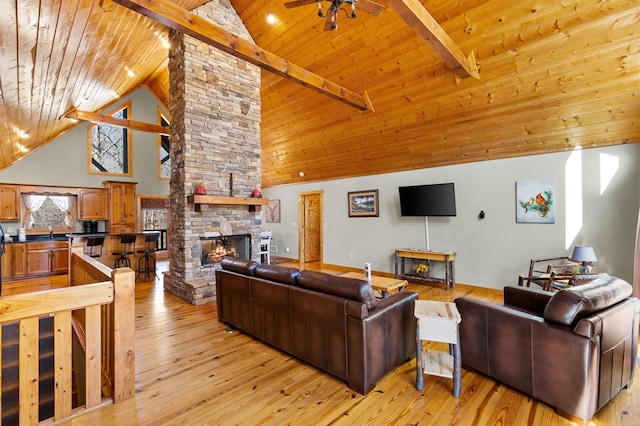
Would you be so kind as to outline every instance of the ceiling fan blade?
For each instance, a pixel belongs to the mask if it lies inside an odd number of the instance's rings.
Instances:
[[[337,9],[330,8],[327,13],[327,16],[325,22],[324,31],[332,31],[336,29],[337,29]]]
[[[376,17],[380,15],[385,8],[384,6],[373,1],[369,0],[357,0],[356,5],[356,9],[372,15]]]
[[[304,6],[309,4],[321,2],[323,0],[297,0],[289,2],[283,4],[287,8],[293,8],[301,6]]]

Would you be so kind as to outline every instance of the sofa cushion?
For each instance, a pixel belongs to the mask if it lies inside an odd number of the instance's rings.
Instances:
[[[609,276],[595,280],[587,284],[560,290],[552,296],[544,311],[544,319],[553,322],[569,326],[584,317],[614,305],[627,298],[632,294],[632,286],[623,280],[616,277]]]
[[[261,278],[287,284],[296,284],[296,278],[300,272],[298,268],[267,264],[261,264],[256,266],[254,272],[255,276]]]
[[[303,270],[299,274],[296,280],[298,286],[312,290],[334,295],[357,301],[366,305],[367,309],[371,310],[376,307],[377,301],[371,285],[368,281],[353,278],[343,277],[315,271]]]
[[[221,265],[223,269],[234,272],[240,273],[245,275],[254,276],[254,271],[258,263],[254,261],[250,260],[240,259],[228,256],[222,259]]]

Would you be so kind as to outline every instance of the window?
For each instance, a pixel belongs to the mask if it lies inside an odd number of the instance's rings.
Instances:
[[[161,179],[169,179],[171,174],[170,144],[170,140],[169,135],[160,134],[158,137],[159,161],[158,168],[158,177]],[[158,109],[159,124],[165,127],[169,127],[170,123],[162,111],[163,110]]]
[[[89,137],[89,154],[90,158],[89,173],[132,176],[131,163],[131,131],[127,128],[106,124],[93,124],[88,127]],[[128,119],[130,116],[131,103],[128,102],[110,114],[113,118]]]
[[[31,230],[40,230],[44,232],[51,230],[64,230],[75,229],[76,215],[76,197],[72,195],[44,194],[33,193],[22,193],[23,217],[23,221],[22,226]]]

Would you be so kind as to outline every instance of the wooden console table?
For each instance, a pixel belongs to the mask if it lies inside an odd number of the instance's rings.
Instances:
[[[450,288],[455,288],[455,260],[456,252],[450,252],[426,251],[415,249],[396,249],[395,254],[395,278],[408,279],[418,281],[429,281],[444,282],[446,291]],[[444,279],[430,277],[424,278],[419,277],[415,274],[406,274],[404,270],[405,268],[405,259],[408,258],[444,262],[445,266],[445,275]]]

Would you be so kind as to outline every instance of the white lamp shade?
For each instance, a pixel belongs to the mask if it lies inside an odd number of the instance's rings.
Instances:
[[[576,262],[596,262],[597,260],[595,253],[592,247],[588,246],[575,246],[575,247],[571,256],[569,259]]]

